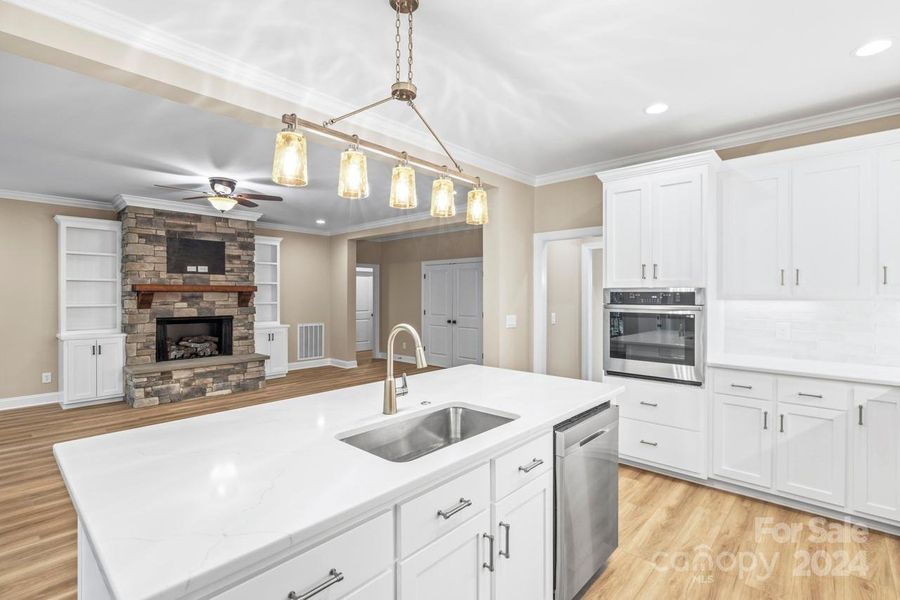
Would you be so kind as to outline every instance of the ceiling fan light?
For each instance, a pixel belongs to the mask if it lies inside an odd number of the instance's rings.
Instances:
[[[454,195],[455,195],[453,182],[448,178],[442,176],[433,182],[431,204],[431,217],[446,218],[455,216],[456,211]]]
[[[296,130],[286,129],[277,134],[273,160],[272,181],[278,184],[293,187],[302,187],[308,185],[307,162],[307,144],[305,136]]]
[[[338,189],[338,195],[343,198],[354,200],[367,198],[369,194],[369,184],[367,174],[367,162],[365,154],[357,149],[351,148],[341,153]]]
[[[389,205],[393,208],[404,209],[410,209],[418,207],[417,201],[415,177],[415,172],[413,168],[405,164],[401,163],[394,167],[392,173]]]
[[[210,196],[208,199],[209,203],[217,210],[224,213],[230,210],[236,206],[237,202],[235,199],[227,196]]]
[[[466,223],[472,225],[486,225],[489,220],[488,204],[486,191],[482,187],[477,187],[469,192],[467,196],[467,204]]]

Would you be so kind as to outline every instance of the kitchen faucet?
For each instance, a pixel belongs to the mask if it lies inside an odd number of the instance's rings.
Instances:
[[[410,324],[402,323],[394,326],[390,333],[387,344],[387,371],[384,386],[384,395],[383,414],[388,415],[396,414],[397,410],[396,397],[408,394],[408,387],[405,372],[402,376],[402,385],[398,387],[395,382],[393,365],[394,357],[394,345],[397,335],[402,331],[406,331],[412,336],[415,346],[416,367],[421,368],[427,367],[425,355],[418,332]]]

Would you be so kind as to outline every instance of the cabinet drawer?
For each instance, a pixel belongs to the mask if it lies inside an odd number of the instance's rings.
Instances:
[[[405,557],[453,529],[490,506],[490,464],[485,464],[459,476],[411,500],[399,505],[398,510],[400,555]]]
[[[697,431],[703,429],[704,413],[704,406],[707,401],[705,390],[696,387],[640,381],[629,379],[617,379],[613,382],[624,384],[626,391],[619,397],[620,417]]]
[[[267,571],[215,597],[216,600],[245,600],[249,598],[287,598],[291,591],[299,595],[334,580],[327,593],[322,593],[322,599],[343,597],[391,567],[393,562],[393,516],[391,512],[386,512]],[[343,578],[339,582],[337,573]]]
[[[502,498],[523,485],[535,479],[552,468],[553,462],[553,436],[550,432],[526,443],[494,460],[495,475],[494,486],[494,499]]]
[[[735,370],[716,370],[714,376],[714,391],[717,393],[763,400],[775,400],[776,379],[773,375]]]
[[[703,438],[702,433],[661,425],[623,418],[620,421],[619,453],[624,457],[690,472],[705,476],[706,470]]]
[[[778,382],[778,398],[779,402],[827,408],[844,411],[848,410],[851,392],[851,387],[844,383],[815,379],[787,377],[779,377]]]

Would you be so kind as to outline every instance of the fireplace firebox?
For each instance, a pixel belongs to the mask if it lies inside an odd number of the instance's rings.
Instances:
[[[221,317],[182,317],[160,318],[156,319],[156,362],[200,358],[224,355],[232,355],[233,335],[233,316],[223,316]]]

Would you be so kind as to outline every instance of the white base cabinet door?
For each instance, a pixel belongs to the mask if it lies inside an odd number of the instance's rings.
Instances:
[[[540,478],[528,484],[495,504],[496,537],[495,552],[495,581],[494,600],[552,600],[553,589],[553,472],[547,472]]]
[[[491,526],[490,511],[486,510],[401,562],[399,566],[399,600],[489,600],[491,593],[491,578],[492,558],[490,530]]]
[[[96,396],[97,371],[96,360],[96,339],[81,339],[64,342],[64,366],[65,380],[63,404],[69,404],[93,400]]]
[[[107,337],[72,339],[61,341],[61,360],[62,386],[60,402],[64,407],[97,402],[121,397],[124,393],[124,381],[125,351],[123,334]]]
[[[104,397],[120,395],[124,394],[124,378],[123,371],[125,364],[125,355],[124,338],[106,338],[97,340],[97,397]]]
[[[285,324],[279,326],[256,328],[254,335],[256,352],[269,355],[269,359],[265,361],[265,373],[267,378],[283,377],[288,371],[288,328]]]
[[[860,387],[854,390],[854,422],[852,427],[853,443],[853,507],[856,511],[900,522],[900,389]]]
[[[730,479],[770,489],[772,483],[772,472],[774,433],[774,403],[770,401],[739,397],[716,393],[714,397],[713,456],[713,470],[716,475]]]
[[[776,477],[776,487],[779,491],[843,507],[846,503],[846,435],[847,431],[846,412],[823,408],[779,403],[779,410]]]

